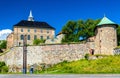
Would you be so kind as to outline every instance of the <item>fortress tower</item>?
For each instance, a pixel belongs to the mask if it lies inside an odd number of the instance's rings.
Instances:
[[[95,41],[95,54],[111,55],[113,55],[113,50],[117,45],[117,38],[116,29],[118,25],[113,22],[106,17],[104,16],[97,26],[96,27],[95,32],[96,36]]]

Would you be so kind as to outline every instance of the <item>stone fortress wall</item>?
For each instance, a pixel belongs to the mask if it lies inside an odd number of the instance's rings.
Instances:
[[[84,58],[84,56],[86,53],[87,52],[88,52],[86,44],[54,44],[56,45],[51,45],[35,46],[28,46],[27,49],[27,65],[31,66],[31,65],[35,64],[39,64],[43,63],[48,64],[55,64],[66,60],[69,61],[73,61],[78,60]],[[23,62],[23,47],[13,47],[15,48],[11,48],[11,50],[5,54],[1,56],[0,57],[0,61],[5,61],[6,64],[10,66],[13,66],[14,65],[22,68]]]

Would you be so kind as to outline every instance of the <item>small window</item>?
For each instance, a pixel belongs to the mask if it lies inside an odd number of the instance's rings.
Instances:
[[[41,28],[40,32],[43,33],[43,30]]]
[[[49,33],[49,30],[47,30],[47,33]]]
[[[49,36],[47,36],[47,39],[49,39]]]
[[[34,35],[34,40],[37,39],[37,35]]]
[[[23,40],[24,36],[22,35],[21,34],[20,39]]]
[[[113,42],[115,42],[115,39],[113,39]]]
[[[28,29],[28,32],[30,32],[30,29]]]
[[[30,35],[28,35],[28,40],[30,40]]]
[[[34,30],[35,34],[37,31],[35,28]]]
[[[101,40],[100,41],[101,43]]]
[[[101,31],[102,33],[102,30]]]
[[[23,32],[23,29],[21,29],[21,32]]]
[[[43,40],[43,36],[40,36],[40,39]]]

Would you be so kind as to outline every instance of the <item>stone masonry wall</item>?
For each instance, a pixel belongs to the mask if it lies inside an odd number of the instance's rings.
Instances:
[[[30,65],[43,63],[48,64],[55,64],[61,62],[65,60],[69,61],[78,60],[84,58],[84,54],[85,55],[87,51],[86,46],[85,44],[63,44],[65,45],[59,44],[61,45],[52,45],[36,46],[28,46],[27,49],[27,63],[30,67]],[[23,47],[15,47],[13,48],[7,53],[1,56],[0,57],[0,61],[5,61],[7,65],[11,66],[14,65],[18,67],[22,67],[23,63]]]

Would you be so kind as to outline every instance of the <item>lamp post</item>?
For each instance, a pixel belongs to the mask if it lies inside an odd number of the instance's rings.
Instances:
[[[23,35],[23,74],[26,74],[27,72],[27,35]]]

